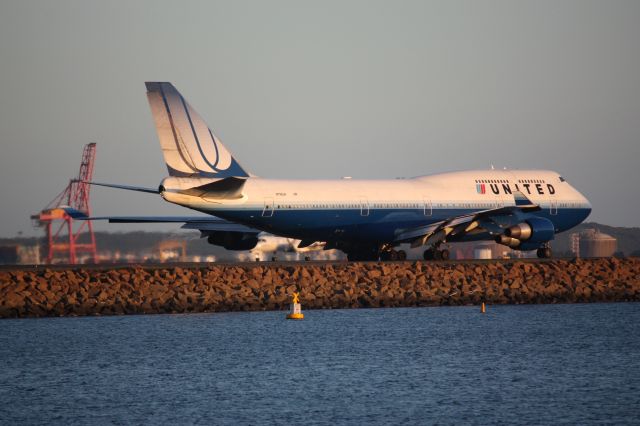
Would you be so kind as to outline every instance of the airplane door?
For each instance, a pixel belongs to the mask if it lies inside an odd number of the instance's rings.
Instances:
[[[369,216],[369,207],[368,200],[365,198],[360,198],[360,204],[361,216]]]
[[[432,204],[431,200],[424,198],[423,201],[423,206],[424,216],[432,216],[433,209],[432,208]]]
[[[557,201],[553,198],[551,198],[550,201],[550,215],[557,215],[558,213]]]
[[[264,206],[262,214],[263,217],[272,217],[274,213],[274,199],[271,197],[265,197],[264,202]]]

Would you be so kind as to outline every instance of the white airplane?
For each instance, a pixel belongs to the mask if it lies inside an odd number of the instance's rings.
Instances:
[[[394,249],[402,243],[409,243],[414,247],[425,246],[424,259],[448,259],[450,253],[440,246],[446,242],[493,240],[517,250],[537,250],[538,257],[547,258],[551,256],[550,242],[556,233],[572,228],[582,222],[592,211],[589,201],[556,172],[539,170],[477,170],[437,174],[404,179],[366,180],[349,179],[303,180],[272,179],[253,176],[239,163],[170,82],[147,82],[147,94],[169,176],[163,179],[158,189],[100,183],[92,184],[157,194],[169,202],[210,215],[197,217],[105,217],[111,222],[183,222],[183,228],[200,230],[210,243],[234,250],[249,250],[257,245],[259,232],[266,232],[279,236],[301,240],[300,249],[325,241],[324,249],[339,249],[346,253],[349,260],[385,260],[398,258],[400,253]]]
[[[318,252],[324,250],[324,244],[319,242],[303,248],[298,247],[301,241],[291,238],[280,237],[264,233],[257,235],[258,239],[256,246],[251,249],[249,259],[264,260],[275,260],[280,258],[287,259],[300,259],[301,255],[303,260],[311,260],[311,252]]]

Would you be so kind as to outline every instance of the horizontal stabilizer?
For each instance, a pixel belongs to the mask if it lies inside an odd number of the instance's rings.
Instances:
[[[69,207],[62,207],[71,217],[94,221],[106,220],[110,223],[185,223],[190,222],[194,223],[227,222],[225,220],[214,217],[210,217],[204,216],[200,217],[196,216],[93,216],[89,217],[83,213]],[[71,214],[71,210],[77,212],[77,217],[75,217]]]
[[[119,189],[129,190],[138,192],[142,192],[156,194],[160,193],[158,189],[156,188],[139,187],[135,186],[125,185],[114,184],[95,182],[82,182],[89,184],[98,186],[109,187]]]
[[[203,219],[191,217],[147,217],[125,216],[118,216],[116,217],[109,217],[99,218],[101,217],[91,218],[94,220],[107,220],[111,223],[207,223],[220,221],[221,222],[226,222],[221,219],[209,218],[203,217]]]
[[[245,233],[259,233],[263,231],[240,224],[228,221],[217,217],[197,216],[102,216],[90,217],[70,207],[61,207],[71,216],[75,219],[96,221],[99,220],[106,220],[110,223],[183,223],[182,228],[199,230],[202,232],[212,232],[219,231]]]

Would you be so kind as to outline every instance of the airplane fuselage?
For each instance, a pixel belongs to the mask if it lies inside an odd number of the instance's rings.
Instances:
[[[590,214],[591,206],[588,200],[555,172],[535,170],[479,170],[437,174],[407,179],[373,180],[342,179],[336,180],[286,180],[249,177],[236,198],[216,198],[210,194],[194,196],[177,193],[182,187],[193,187],[207,181],[200,178],[169,178],[163,182],[163,196],[167,201],[272,233],[302,240],[325,241],[357,241],[365,243],[391,243],[401,231],[476,212],[514,205],[513,192],[520,191],[541,208],[535,215],[550,220],[558,233],[582,222]],[[462,241],[487,238],[485,234],[465,235]]]
[[[161,195],[166,201],[217,217],[107,217],[111,223],[141,223],[182,222],[185,229],[196,229],[209,243],[230,250],[250,250],[260,243],[259,235],[264,231],[277,236],[301,240],[296,249],[315,247],[342,250],[351,261],[404,259],[406,253],[395,248],[409,242],[412,247],[426,246],[423,256],[425,260],[449,258],[449,250],[440,246],[447,242],[490,240],[517,250],[536,250],[539,257],[548,259],[552,255],[549,243],[557,233],[581,223],[592,211],[589,201],[556,172],[540,170],[478,170],[444,173],[405,179],[361,180],[346,178],[334,180],[305,180],[256,178],[241,165],[196,111],[170,82],[146,82],[147,95],[168,174],[157,189],[151,188],[93,182],[98,185]],[[68,213],[79,217],[84,214],[71,209]]]

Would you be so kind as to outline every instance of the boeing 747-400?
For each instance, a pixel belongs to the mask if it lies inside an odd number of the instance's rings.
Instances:
[[[447,259],[450,253],[441,247],[444,242],[491,240],[517,250],[536,250],[539,257],[551,257],[550,243],[555,234],[578,225],[590,214],[591,204],[557,172],[538,170],[477,170],[435,174],[404,179],[363,180],[357,179],[325,179],[321,180],[273,179],[253,176],[236,159],[170,82],[147,82],[147,95],[168,173],[157,188],[144,188],[125,185],[93,183],[100,185],[158,194],[166,201],[207,214],[199,217],[109,217],[110,222],[180,222],[183,228],[196,229],[211,243],[232,250],[248,250],[256,246],[260,232],[301,240],[299,248],[322,242],[325,249],[341,249],[352,260],[397,259],[399,244],[409,243],[414,247],[424,246],[424,259]]]

